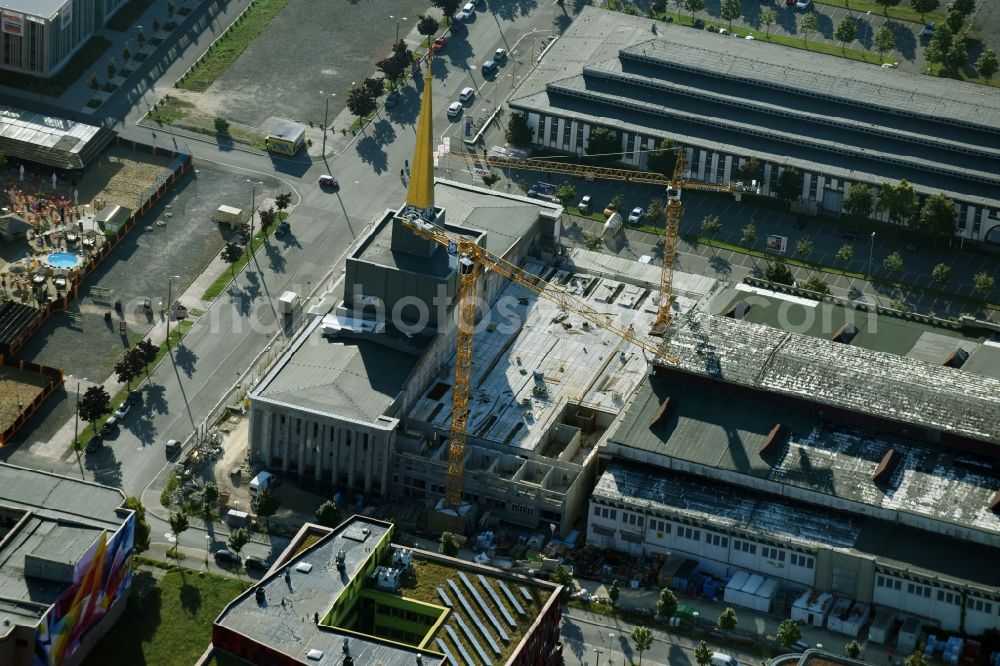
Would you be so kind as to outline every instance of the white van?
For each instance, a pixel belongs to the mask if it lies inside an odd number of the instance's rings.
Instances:
[[[717,652],[713,652],[711,657],[710,666],[740,666],[736,659],[729,655]]]
[[[267,471],[261,471],[250,481],[249,488],[251,495],[256,495],[272,487],[275,483],[276,479],[275,475]]]

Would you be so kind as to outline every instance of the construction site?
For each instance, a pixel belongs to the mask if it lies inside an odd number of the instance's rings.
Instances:
[[[310,322],[251,393],[250,454],[260,465],[363,504],[377,496],[411,507],[396,522],[410,533],[452,531],[472,535],[486,559],[527,543],[576,563],[584,575],[674,588],[782,615],[803,595],[837,594],[836,625],[851,635],[876,611],[892,630],[884,641],[904,640],[894,632],[907,618],[973,634],[1000,626],[1000,581],[990,563],[1000,554],[1000,494],[995,470],[1000,433],[1000,379],[990,370],[999,343],[987,322],[917,320],[870,305],[860,320],[844,310],[824,314],[824,325],[793,327],[764,312],[767,302],[804,308],[843,308],[835,299],[753,280],[734,286],[674,269],[682,190],[691,186],[683,146],[664,195],[662,265],[564,247],[561,236],[563,209],[556,203],[433,178],[431,126],[422,112],[406,204],[381,214],[347,259],[343,291],[312,307]],[[627,170],[539,163],[531,166],[560,174],[585,167],[588,177],[629,179]],[[870,317],[888,319],[881,333]],[[739,195],[745,185],[720,188]]]

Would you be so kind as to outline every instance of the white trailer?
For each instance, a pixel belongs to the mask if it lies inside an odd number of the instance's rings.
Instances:
[[[279,298],[279,311],[285,315],[292,315],[300,305],[300,298],[297,292],[291,291],[284,291]]]

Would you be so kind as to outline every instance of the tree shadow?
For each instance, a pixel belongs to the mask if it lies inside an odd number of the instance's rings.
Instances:
[[[188,614],[193,616],[197,614],[202,604],[202,598],[200,590],[196,587],[188,584],[185,579],[180,588],[179,595],[179,599],[182,607]]]
[[[831,18],[827,15],[819,12],[815,12],[817,20],[817,34],[832,39],[835,27]]]
[[[113,448],[109,445],[105,444],[96,451],[85,457],[84,467],[93,474],[93,482],[115,487],[122,487],[122,475],[121,462],[117,460]]]
[[[916,59],[918,46],[917,39],[913,33],[912,29],[903,23],[895,21],[889,21],[885,23],[894,37],[895,47],[894,51],[898,53],[903,59],[912,61]]]
[[[376,174],[380,174],[387,170],[388,161],[386,153],[376,139],[369,135],[356,143],[356,151],[363,163],[370,164]]]
[[[857,28],[857,41],[867,50],[872,50],[873,46],[874,34],[875,29],[870,21],[859,16],[854,17]]]
[[[539,5],[537,0],[494,0],[490,5],[490,10],[499,17],[506,20],[512,20],[519,16],[526,16]]]
[[[380,144],[385,145],[392,143],[396,138],[396,133],[390,122],[385,119],[381,119],[370,127],[371,134]]]
[[[174,347],[173,357],[175,365],[179,367],[185,374],[187,378],[191,378],[194,372],[198,357],[192,350],[181,343]]]
[[[155,437],[157,431],[153,423],[151,414],[143,413],[135,417],[127,429],[144,445],[148,445],[154,443]]]
[[[775,24],[783,29],[788,35],[793,36],[798,33],[798,29],[795,10],[789,11],[787,8],[783,11],[778,10]]]
[[[168,413],[169,409],[168,405],[165,399],[165,388],[160,385],[147,384],[144,391],[145,395],[143,407],[152,411],[158,414],[164,414]]]
[[[386,116],[393,122],[404,125],[411,125],[415,123],[419,112],[419,96],[414,88],[410,86],[398,88],[396,92],[397,99],[396,103],[393,107],[385,109]],[[439,67],[439,60],[435,59],[431,70],[435,70]],[[440,67],[445,67],[444,63],[440,63]]]
[[[278,247],[268,243],[265,247],[265,251],[267,255],[270,269],[276,273],[285,273],[286,259]]]
[[[732,272],[732,268],[731,264],[728,260],[717,254],[713,254],[709,259],[709,264],[717,274],[728,277]]]

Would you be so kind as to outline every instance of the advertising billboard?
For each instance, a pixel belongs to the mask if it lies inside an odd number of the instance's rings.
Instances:
[[[73,2],[71,0],[65,4],[60,11],[61,28],[66,29],[72,23],[73,9]]]
[[[768,235],[766,242],[766,251],[781,254],[785,254],[787,249],[787,244],[788,238],[783,236],[773,235]]]
[[[2,31],[5,33],[19,36],[23,36],[23,15],[15,12],[4,10],[2,13]]]

